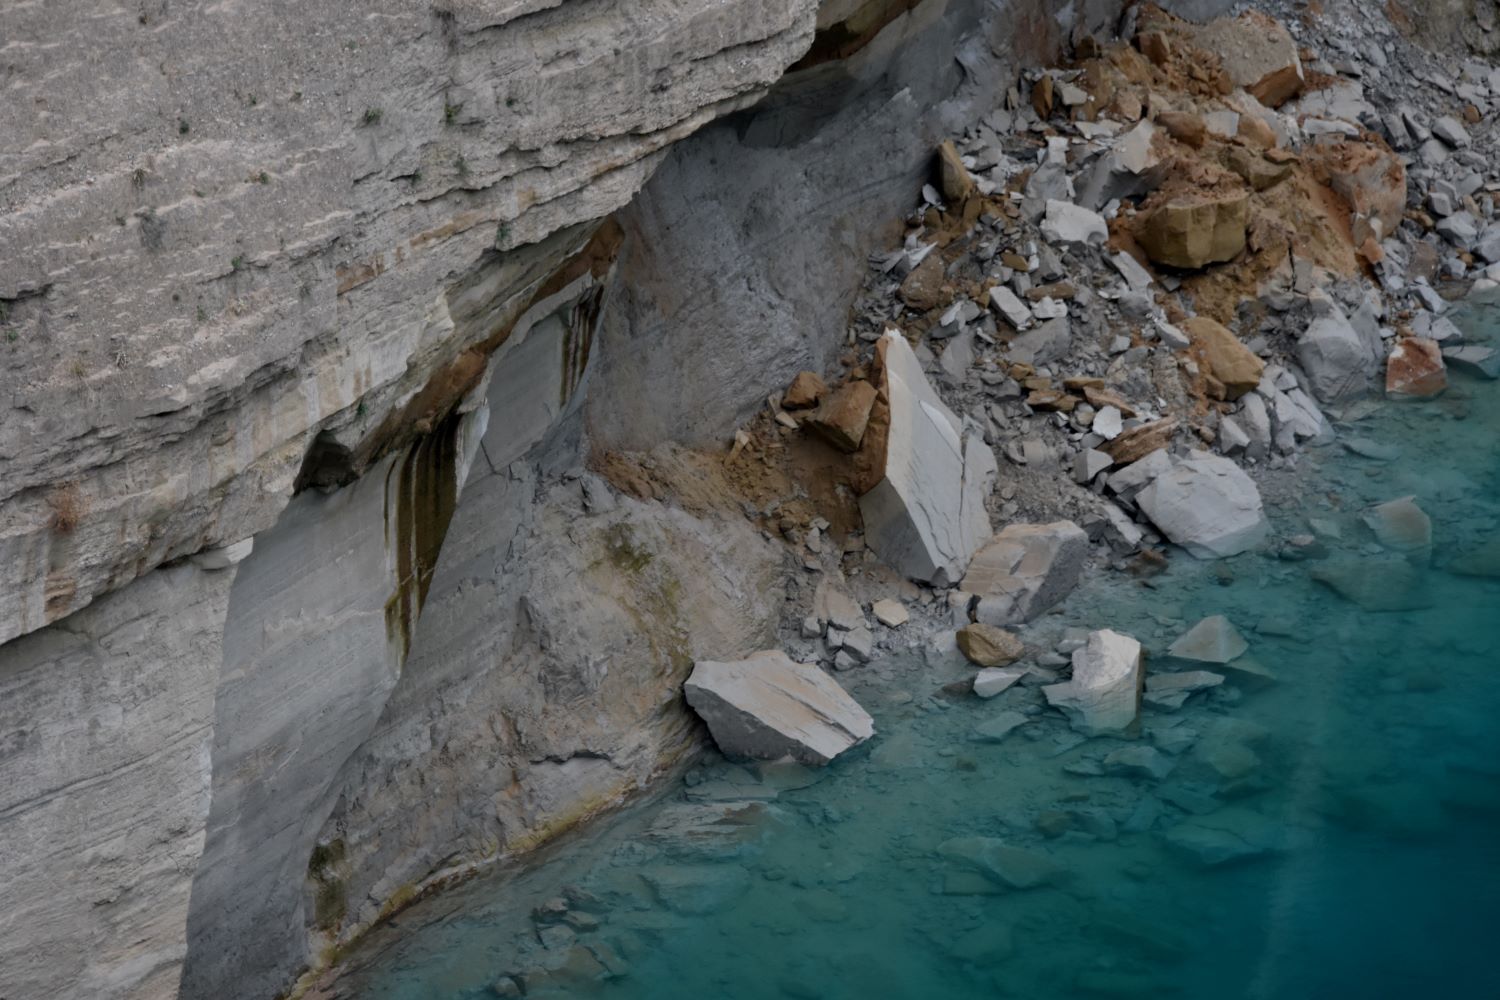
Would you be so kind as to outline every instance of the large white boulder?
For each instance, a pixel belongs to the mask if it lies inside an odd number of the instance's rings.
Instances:
[[[1008,526],[988,541],[975,555],[961,585],[963,591],[979,596],[978,621],[998,626],[1024,623],[1045,612],[1062,600],[1077,584],[1089,550],[1087,534],[1070,520],[1046,524],[1014,524]]]
[[[880,388],[888,413],[883,455],[875,456],[879,480],[859,498],[867,543],[877,556],[905,576],[945,587],[961,578],[973,554],[992,533],[984,504],[999,471],[993,453],[977,429],[966,429],[932,389],[905,338],[890,329],[876,346],[881,368]]]
[[[1142,653],[1140,643],[1132,637],[1110,630],[1090,632],[1087,643],[1072,654],[1073,673],[1069,681],[1044,687],[1043,691],[1049,703],[1067,715],[1074,729],[1091,736],[1126,733],[1138,719],[1143,687]]]
[[[1261,544],[1269,529],[1255,482],[1232,460],[1204,452],[1195,452],[1188,458],[1177,462],[1170,471],[1154,479],[1136,498],[1140,508],[1167,538],[1201,559],[1233,556]]]
[[[762,651],[736,662],[698,661],[684,688],[688,703],[705,722],[721,751],[731,758],[765,760],[791,758],[803,764],[822,765],[874,734],[871,716],[830,677],[815,666],[795,662],[781,651]]]

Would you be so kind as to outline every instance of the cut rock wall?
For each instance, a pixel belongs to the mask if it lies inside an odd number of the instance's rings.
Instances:
[[[1047,60],[1072,34],[1106,27],[1115,4],[963,0],[824,7],[819,49],[809,0],[741,4],[467,0],[353,5],[313,0],[296,11],[156,4],[63,15],[36,5],[3,13],[7,73],[0,129],[16,137],[0,164],[0,326],[0,651],[0,882],[16,888],[0,919],[0,994],[9,997],[268,997],[439,873],[535,846],[644,785],[691,745],[695,728],[678,695],[692,659],[760,649],[781,609],[781,554],[733,511],[700,515],[619,497],[582,469],[590,449],[715,442],[800,367],[826,368],[841,346],[849,298],[887,219],[901,214],[938,138],[1000,99],[1020,65]],[[807,63],[746,111],[811,46]],[[57,51],[92,71],[59,73]],[[413,462],[444,474],[407,477]]]

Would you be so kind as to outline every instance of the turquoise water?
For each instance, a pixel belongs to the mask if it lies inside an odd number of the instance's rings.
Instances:
[[[1374,462],[1336,445],[1303,455],[1298,472],[1265,488],[1279,538],[1308,533],[1312,517],[1324,534],[1307,559],[1253,553],[1214,565],[1174,556],[1167,571],[1146,581],[1118,572],[1090,582],[1061,609],[1024,632],[1033,647],[1068,649],[1069,628],[1116,628],[1139,638],[1162,670],[1168,644],[1205,614],[1227,614],[1273,682],[1239,670],[1174,713],[1146,709],[1141,740],[1080,739],[1028,683],[986,702],[942,690],[973,671],[932,640],[841,678],[876,718],[877,738],[818,773],[704,760],[677,787],[560,846],[547,861],[519,876],[498,873],[416,906],[371,938],[336,992],[373,1000],[478,1000],[525,984],[527,996],[626,998],[1117,997],[1500,997],[1500,982],[1491,953],[1500,918],[1500,579],[1458,575],[1447,568],[1500,534],[1500,385],[1457,376],[1439,401],[1358,408],[1340,431],[1398,449],[1395,460]],[[1380,582],[1390,573],[1360,515],[1370,504],[1412,494],[1433,520],[1434,547],[1403,612],[1366,612],[1309,577],[1331,559],[1368,560],[1359,571]],[[977,835],[1019,848],[1041,885],[1012,889],[951,858],[944,842]],[[1174,765],[1161,780],[1110,773],[1102,758],[1130,745],[1156,746]],[[1001,743],[975,742],[974,725],[1007,710],[1031,717]],[[1474,340],[1488,336],[1482,309],[1461,319]],[[563,896],[563,912],[532,919],[532,909]]]

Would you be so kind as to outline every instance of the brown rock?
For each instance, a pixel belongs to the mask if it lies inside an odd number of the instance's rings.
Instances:
[[[1156,66],[1165,66],[1171,59],[1171,43],[1164,33],[1156,31],[1138,33],[1136,39],[1137,45],[1142,54]]]
[[[1191,340],[1208,373],[1222,386],[1223,394],[1217,397],[1234,401],[1255,388],[1259,382],[1266,363],[1245,346],[1231,331],[1212,319],[1204,316],[1195,316],[1184,321],[1179,325]]]
[[[1268,107],[1276,108],[1300,93],[1306,83],[1296,43],[1285,27],[1275,20],[1258,12],[1250,12],[1236,18],[1222,18],[1191,30],[1193,42],[1197,47],[1219,56],[1222,68],[1234,86],[1242,87]]]
[[[810,371],[802,371],[796,376],[784,395],[782,402],[783,407],[787,409],[808,409],[816,406],[828,391],[828,387],[818,375]]]
[[[1123,417],[1130,418],[1137,416],[1137,410],[1130,403],[1117,393],[1101,386],[1086,385],[1083,389],[1085,399],[1098,410],[1108,406],[1113,406],[1119,410]]]
[[[1116,464],[1125,465],[1132,463],[1154,451],[1167,447],[1178,427],[1178,420],[1169,417],[1125,431],[1112,441],[1103,443],[1099,447],[1113,458]]]
[[[1264,191],[1276,185],[1290,175],[1292,166],[1288,163],[1274,163],[1267,159],[1262,153],[1238,146],[1226,147],[1223,158],[1225,166],[1244,179],[1255,191]]]
[[[967,169],[964,165],[952,140],[946,140],[938,146],[940,181],[943,195],[950,205],[961,205],[975,192],[975,182]]]
[[[1059,390],[1050,389],[1032,391],[1026,401],[1033,410],[1046,411],[1070,412],[1075,409],[1079,402],[1077,398]]]
[[[957,632],[957,645],[963,655],[976,665],[983,667],[996,667],[1005,666],[1019,660],[1025,653],[1024,644],[1013,634],[998,627],[982,624],[972,624]]]
[[[1052,77],[1048,74],[1044,74],[1034,85],[1032,91],[1032,105],[1039,118],[1044,121],[1050,118],[1054,105],[1054,83]]]
[[[918,311],[925,312],[941,305],[943,301],[944,269],[941,258],[934,252],[929,254],[904,280],[898,290],[898,294],[907,305]]]
[[[1119,90],[1115,94],[1107,110],[1121,121],[1133,123],[1139,121],[1144,113],[1144,109],[1140,97],[1132,91],[1124,90]]]
[[[849,382],[833,391],[803,424],[837,448],[847,453],[856,452],[863,440],[877,394],[875,387],[867,381],[860,380]]]
[[[1030,301],[1037,302],[1044,298],[1051,298],[1061,300],[1072,300],[1077,295],[1076,288],[1071,282],[1060,281],[1048,284],[1036,286],[1026,291],[1025,296]]]
[[[1030,269],[1030,263],[1027,258],[1013,251],[1006,251],[1001,254],[1002,263],[1006,266],[1024,273],[1028,273]]]
[[[1190,192],[1173,197],[1146,213],[1136,227],[1135,238],[1153,262],[1183,269],[1196,269],[1233,259],[1245,248],[1249,210],[1248,194],[1244,189],[1222,188]]]
[[[1368,143],[1337,143],[1328,148],[1322,162],[1328,173],[1330,187],[1350,204],[1353,236],[1357,246],[1372,238],[1378,243],[1395,232],[1405,212],[1407,197],[1407,180],[1405,168],[1400,159],[1389,150]]]
[[[1267,121],[1253,113],[1241,111],[1237,132],[1238,136],[1246,142],[1262,149],[1271,149],[1277,147],[1278,141],[1278,136]]]
[[[1388,397],[1405,398],[1425,398],[1438,395],[1447,388],[1446,370],[1438,342],[1425,338],[1407,337],[1397,341],[1388,358],[1386,377],[1386,393]]]
[[[1156,124],[1162,127],[1174,139],[1196,149],[1203,148],[1207,139],[1207,128],[1204,119],[1199,115],[1187,112],[1164,111],[1158,114],[1155,119]]]

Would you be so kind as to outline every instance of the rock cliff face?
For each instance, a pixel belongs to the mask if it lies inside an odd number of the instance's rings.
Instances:
[[[641,787],[691,745],[695,731],[677,693],[693,660],[761,649],[780,608],[781,556],[733,511],[692,513],[620,497],[584,469],[592,449],[715,441],[798,368],[826,366],[842,344],[848,300],[882,223],[900,212],[937,139],[1001,98],[1020,67],[1112,19],[1114,2],[939,0],[861,3],[577,0],[311,0],[292,9],[250,5],[20,6],[0,14],[6,102],[0,102],[0,260],[0,569],[0,884],[0,994],[10,998],[269,997],[441,872],[534,846]]]

